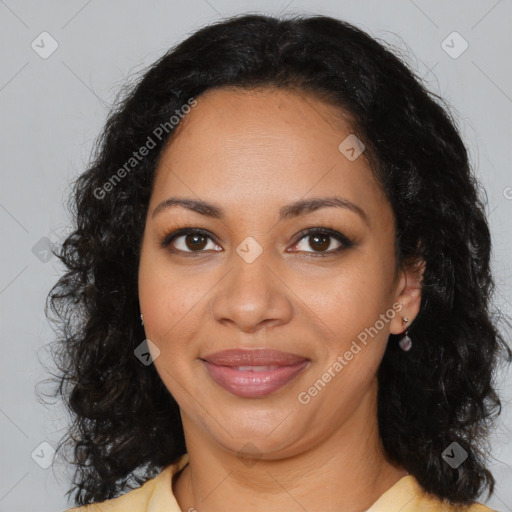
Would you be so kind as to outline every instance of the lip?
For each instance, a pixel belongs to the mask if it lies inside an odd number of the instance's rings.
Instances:
[[[254,349],[248,350],[230,349],[211,354],[201,358],[203,363],[211,378],[219,385],[236,396],[247,398],[261,398],[277,391],[290,382],[309,365],[310,359],[294,354],[270,349]],[[271,368],[247,369],[239,369],[253,366]]]

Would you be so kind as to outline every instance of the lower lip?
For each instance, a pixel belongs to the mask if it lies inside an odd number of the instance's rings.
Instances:
[[[307,360],[295,365],[286,366],[282,366],[273,370],[263,371],[244,371],[228,366],[222,366],[203,361],[206,368],[212,379],[219,385],[236,396],[247,398],[259,398],[264,397],[280,389],[291,381],[308,365],[309,361]]]

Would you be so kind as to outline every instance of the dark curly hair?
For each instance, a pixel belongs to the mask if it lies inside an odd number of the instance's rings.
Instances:
[[[90,167],[73,182],[72,206],[73,230],[56,252],[66,269],[47,297],[46,312],[56,326],[54,358],[60,371],[54,396],[62,396],[74,421],[56,450],[72,445],[76,470],[72,487],[77,506],[110,499],[141,485],[186,451],[178,405],[165,387],[153,365],[145,366],[134,356],[134,349],[146,338],[138,316],[138,264],[145,219],[159,155],[177,127],[168,120],[208,89],[224,87],[246,88],[271,87],[297,90],[321,99],[352,119],[352,129],[366,146],[365,156],[393,209],[396,226],[396,261],[399,268],[425,261],[420,312],[409,330],[415,348],[405,353],[389,342],[379,370],[378,422],[387,456],[411,473],[425,490],[452,503],[470,504],[487,488],[492,495],[495,480],[486,466],[489,453],[486,437],[502,407],[494,383],[500,356],[510,360],[512,353],[497,324],[504,316],[490,306],[495,284],[490,269],[491,240],[480,188],[471,170],[467,152],[446,102],[423,86],[422,80],[390,49],[351,24],[329,17],[298,15],[286,18],[244,14],[206,26],[167,52],[119,97],[96,144]],[[445,463],[440,454],[454,441],[467,451],[468,459],[455,470]],[[155,146],[135,163],[129,159],[148,142],[150,136]]]

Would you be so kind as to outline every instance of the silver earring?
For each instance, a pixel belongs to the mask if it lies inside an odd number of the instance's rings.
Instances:
[[[140,317],[141,325],[144,326],[143,317],[142,313],[141,312]]]
[[[406,329],[404,333],[404,336],[400,339],[399,344],[400,348],[404,351],[409,351],[412,345],[412,341],[411,339],[408,335],[408,329]],[[403,317],[402,321],[403,321],[404,327],[404,329],[408,321],[407,317]]]

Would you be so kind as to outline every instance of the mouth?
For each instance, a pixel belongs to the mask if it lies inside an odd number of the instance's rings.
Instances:
[[[310,363],[309,359],[295,354],[268,349],[253,349],[249,350],[231,349],[205,356],[201,359],[209,375],[215,383],[236,396],[246,398],[260,398],[270,395],[283,387],[296,378]]]

